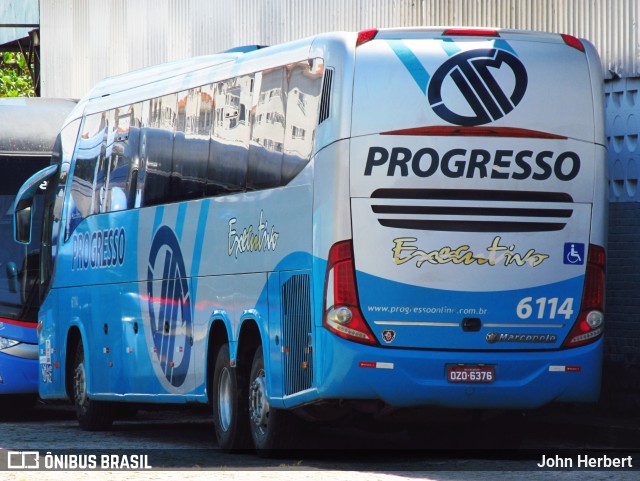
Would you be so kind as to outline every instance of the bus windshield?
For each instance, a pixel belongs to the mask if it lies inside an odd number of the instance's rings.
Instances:
[[[0,155],[0,170],[4,179],[0,184],[0,207],[2,214],[0,218],[0,318],[15,319],[25,322],[35,323],[37,319],[37,309],[30,309],[36,299],[34,290],[38,272],[41,222],[43,212],[44,186],[35,197],[32,242],[28,244],[18,244],[13,239],[13,225],[12,220],[13,204],[19,187],[34,173],[47,166],[51,157],[42,155]]]

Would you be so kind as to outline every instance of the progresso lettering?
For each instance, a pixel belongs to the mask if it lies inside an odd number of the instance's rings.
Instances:
[[[126,237],[124,227],[107,229],[90,233],[81,233],[72,235],[72,270],[80,270],[104,268],[119,266],[124,265]]]
[[[558,154],[552,151],[542,151],[524,150],[516,152],[512,150],[500,150],[490,151],[482,149],[469,149],[457,148],[441,153],[432,148],[423,148],[414,152],[406,147],[394,147],[390,151],[383,147],[370,147],[365,165],[364,176],[371,176],[375,168],[386,172],[388,177],[413,175],[424,178],[433,176],[437,171],[450,178],[480,178],[524,180],[529,178],[540,181],[546,180],[553,176],[562,181],[571,181],[579,174],[581,162],[577,153],[570,151],[563,152]]]

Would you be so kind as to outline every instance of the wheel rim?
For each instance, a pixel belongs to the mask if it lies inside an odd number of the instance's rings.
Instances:
[[[218,414],[221,427],[225,432],[228,431],[231,424],[232,410],[232,399],[231,380],[231,376],[228,369],[224,368],[221,373],[218,385]]]
[[[76,405],[81,407],[85,405],[87,399],[86,382],[86,378],[84,364],[80,363],[77,367],[76,365],[74,380],[74,392]]]
[[[265,373],[263,369],[260,369],[255,378],[251,383],[249,397],[251,421],[262,435],[266,430],[268,425],[269,409],[266,393]]]

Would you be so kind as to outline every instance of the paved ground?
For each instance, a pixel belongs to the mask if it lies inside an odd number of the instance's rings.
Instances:
[[[297,470],[289,468],[285,470],[256,470],[211,471],[195,470],[135,472],[55,472],[22,474],[16,473],[2,473],[0,479],[11,481],[118,481],[154,481],[177,480],[194,481],[199,480],[242,481],[277,481],[281,480],[310,481],[403,481],[407,480],[426,481],[499,481],[506,480],[540,481],[545,480],[588,481],[637,481],[639,477],[638,472],[586,471],[521,471],[517,470],[487,471],[383,472],[322,470]]]
[[[375,481],[432,480],[436,481],[489,480],[534,480],[563,479],[580,481],[591,480],[640,480],[640,471],[612,470],[587,470],[546,471],[536,467],[541,455],[556,456],[584,454],[616,456],[621,458],[630,454],[640,467],[640,416],[616,415],[598,410],[570,407],[537,411],[528,417],[521,426],[525,433],[520,450],[498,449],[478,452],[465,449],[439,450],[447,438],[460,441],[459,435],[445,423],[440,431],[416,431],[408,436],[406,430],[397,430],[321,429],[312,433],[325,448],[314,456],[299,452],[282,459],[265,460],[254,455],[221,453],[215,446],[207,413],[197,411],[178,414],[171,412],[143,411],[137,418],[116,423],[112,431],[104,433],[89,433],[80,431],[70,409],[63,407],[38,411],[29,418],[0,419],[0,461],[0,480],[23,481],[69,480],[116,481],[132,479],[147,481],[174,479],[194,480],[205,479],[244,481],[288,479],[318,481]],[[43,448],[65,453],[91,452],[116,448],[134,452],[171,450],[177,470],[112,472],[98,471],[50,472],[4,471],[1,464],[6,462],[6,450],[26,450]],[[504,425],[490,420],[485,431],[505,429]],[[466,442],[477,441],[464,433]],[[353,451],[353,446],[365,448]]]

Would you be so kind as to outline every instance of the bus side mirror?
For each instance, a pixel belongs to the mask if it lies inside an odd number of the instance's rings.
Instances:
[[[32,219],[33,214],[32,210],[35,195],[51,177],[57,173],[59,166],[57,165],[51,165],[33,174],[22,186],[19,190],[14,203],[14,237],[17,242],[27,244],[31,243]]]
[[[29,244],[31,241],[32,213],[32,208],[33,198],[29,198],[27,199],[22,199],[20,203],[16,206],[14,223],[15,221],[15,240],[20,243]]]

